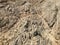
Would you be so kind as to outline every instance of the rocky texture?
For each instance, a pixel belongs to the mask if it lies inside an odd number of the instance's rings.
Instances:
[[[0,45],[60,45],[60,20],[59,22],[60,18],[60,0],[0,0]]]

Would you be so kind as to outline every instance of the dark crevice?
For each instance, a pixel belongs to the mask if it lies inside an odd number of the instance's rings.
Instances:
[[[29,24],[30,21],[27,21],[26,25],[24,27],[26,32],[28,32]]]
[[[3,0],[1,1],[0,2],[1,3],[7,3],[7,0]]]
[[[12,23],[8,28],[9,29],[13,27],[17,22],[17,19],[14,23],[13,21],[13,25]]]
[[[51,26],[50,24],[47,24],[51,27],[53,27],[55,23],[57,20],[57,18],[58,8],[55,9],[55,14],[53,18],[55,18],[50,22],[52,22]]]
[[[16,40],[15,45],[19,45],[17,44],[18,42],[18,40]]]
[[[41,33],[40,33],[37,31],[35,31],[33,35],[35,36],[39,36],[38,35],[42,37]]]
[[[27,21],[27,25],[26,23],[25,28],[28,28],[29,25]]]
[[[23,5],[28,2],[26,1],[25,1],[20,5]]]
[[[8,19],[5,20],[2,20],[0,23],[0,28],[5,27],[3,26],[7,26],[5,25],[9,23]]]
[[[29,39],[31,39],[31,36],[29,36]]]
[[[48,24],[50,28],[54,26],[55,22],[53,22],[52,25]]]
[[[49,21],[45,19],[46,21],[47,23],[48,21],[48,25],[51,29],[53,27],[57,20],[57,17],[58,9],[57,6],[55,10],[52,10],[56,12],[55,13],[52,20],[49,22]]]
[[[40,3],[41,3],[45,0],[41,0]]]
[[[34,25],[38,23],[36,22],[31,23],[34,24]]]
[[[23,27],[28,28],[29,26],[29,22],[31,21],[27,21],[26,25]]]
[[[32,36],[29,32],[29,39],[33,38],[32,37]]]
[[[60,35],[60,31],[59,33],[56,34],[59,35]]]

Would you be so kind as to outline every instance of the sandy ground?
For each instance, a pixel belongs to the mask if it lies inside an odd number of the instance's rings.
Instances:
[[[0,45],[60,45],[60,0],[0,0]]]

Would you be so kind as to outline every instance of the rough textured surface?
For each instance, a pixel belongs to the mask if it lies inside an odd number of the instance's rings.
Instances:
[[[0,0],[0,45],[60,45],[60,0]]]

